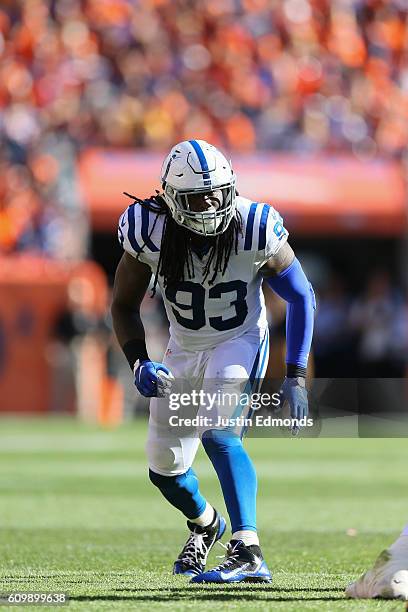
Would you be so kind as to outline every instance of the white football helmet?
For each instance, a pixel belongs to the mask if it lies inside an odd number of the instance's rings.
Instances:
[[[173,219],[179,224],[200,235],[212,236],[220,234],[226,230],[235,213],[236,208],[235,193],[235,175],[230,164],[223,154],[215,147],[202,140],[191,140],[181,142],[173,147],[163,163],[161,174],[161,179],[164,191],[163,196],[170,210]],[[217,208],[212,205],[206,211],[198,212],[191,209],[190,196],[207,193],[211,203],[211,194],[219,200],[221,205]]]

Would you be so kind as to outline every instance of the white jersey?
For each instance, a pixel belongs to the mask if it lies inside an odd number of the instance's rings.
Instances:
[[[170,326],[170,335],[181,348],[190,351],[204,351],[233,338],[238,337],[252,329],[267,327],[265,304],[262,289],[262,278],[259,271],[266,261],[277,253],[288,237],[288,233],[278,212],[268,204],[254,202],[238,195],[235,202],[243,220],[243,234],[239,238],[237,254],[232,250],[225,274],[219,272],[213,284],[209,284],[213,268],[203,283],[203,272],[209,253],[201,257],[193,252],[194,278],[178,282],[176,286],[163,287],[163,278],[159,275],[158,280]],[[127,252],[149,266],[155,275],[158,264],[164,217],[148,210],[139,203],[134,203],[120,216],[118,234],[120,243]]]

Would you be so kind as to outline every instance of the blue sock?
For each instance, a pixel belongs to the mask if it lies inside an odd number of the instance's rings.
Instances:
[[[242,530],[249,530],[256,531],[256,503],[257,481],[255,469],[238,436],[224,430],[209,430],[204,433],[202,440],[204,448],[214,467],[219,479],[232,528],[232,533]]]
[[[188,471],[183,474],[175,476],[162,476],[149,469],[149,477],[152,483],[157,486],[163,495],[172,505],[178,509],[189,519],[197,519],[204,511],[207,503],[205,499],[201,494],[198,487],[198,480],[194,471],[191,467]]]

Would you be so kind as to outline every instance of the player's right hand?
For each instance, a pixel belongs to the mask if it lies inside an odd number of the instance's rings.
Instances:
[[[134,383],[141,394],[146,397],[162,397],[169,392],[171,385],[170,379],[173,377],[169,369],[164,364],[148,360],[146,360],[139,363],[138,367],[134,371],[135,379]]]

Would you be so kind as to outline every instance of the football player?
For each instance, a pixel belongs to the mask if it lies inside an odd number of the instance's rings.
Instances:
[[[371,599],[374,598],[397,599],[408,600],[408,523],[398,538],[389,548],[381,552],[375,562],[373,568],[364,573],[357,581],[349,585],[346,590],[347,596],[353,598]]]
[[[287,302],[287,374],[281,391],[294,419],[301,419],[309,413],[305,383],[306,368],[312,337],[315,302],[313,290],[287,241],[288,233],[279,214],[269,204],[253,202],[236,194],[236,178],[228,159],[213,146],[201,140],[188,140],[175,145],[163,163],[161,174],[162,192],[146,200],[135,199],[119,219],[118,237],[125,251],[116,271],[112,309],[114,329],[134,375],[135,385],[142,395],[151,397],[147,452],[150,480],[170,503],[185,515],[190,532],[187,541],[174,565],[173,573],[192,577],[192,582],[225,583],[247,581],[271,582],[271,575],[260,550],[256,521],[256,502],[257,480],[254,467],[242,443],[242,431],[226,426],[202,428],[199,436],[189,435],[181,428],[169,427],[168,411],[162,409],[160,397],[171,382],[170,377],[189,380],[197,387],[211,391],[215,381],[245,381],[245,389],[252,391],[265,374],[268,358],[268,329],[262,286],[263,280]],[[226,529],[226,521],[204,497],[192,466],[200,440],[218,476],[231,523],[232,533],[225,560],[207,572],[205,567],[209,551]],[[159,284],[170,325],[170,340],[162,362],[153,362],[149,356],[139,310],[153,275],[153,292]],[[229,418],[245,412],[248,407],[221,402],[213,410],[218,416]],[[207,405],[198,406],[198,415],[206,415]]]

